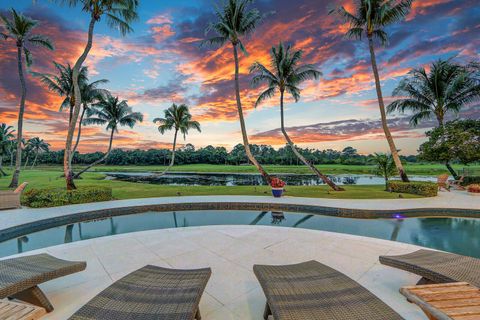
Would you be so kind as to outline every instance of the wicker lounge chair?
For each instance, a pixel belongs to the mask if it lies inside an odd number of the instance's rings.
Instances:
[[[438,175],[437,180],[438,190],[440,191],[443,189],[447,191],[451,191],[449,189],[450,187],[448,181],[449,175],[447,174],[443,174],[439,176]]]
[[[0,299],[7,298],[13,298],[28,302],[45,308],[47,312],[51,312],[53,307],[45,295],[40,289],[38,285],[44,282],[84,270],[86,267],[86,262],[79,262],[62,260],[47,254],[34,255],[2,260],[0,262]]]
[[[20,202],[20,198],[23,191],[28,184],[27,182],[24,182],[13,191],[12,190],[4,191],[0,191],[0,210],[5,209],[11,209],[18,208],[21,206]]]
[[[122,278],[107,288],[81,308],[72,316],[69,320],[105,320],[109,319],[140,320],[166,319],[171,320],[186,320],[201,319],[199,308],[200,299],[211,274],[211,268],[192,270],[179,270],[169,269],[148,265]]]
[[[449,183],[450,186],[456,188],[454,189],[459,190],[463,191],[467,189],[466,188],[462,186],[463,181],[464,183],[465,176],[461,175],[457,180],[450,180]]]
[[[380,256],[379,260],[382,264],[410,272],[418,275],[422,277],[418,284],[436,283],[467,282],[475,286],[480,287],[480,259],[448,253],[422,249],[408,254],[395,256]]]
[[[267,298],[264,316],[266,320],[270,314],[276,320],[342,320],[346,319],[353,320],[394,320],[403,318],[369,291],[353,280],[341,273],[316,261],[310,261],[299,264],[279,266],[254,265],[253,270],[259,281]]]

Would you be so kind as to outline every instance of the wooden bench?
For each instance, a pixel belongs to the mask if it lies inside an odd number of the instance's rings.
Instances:
[[[40,318],[47,313],[44,308],[24,303],[20,303],[7,300],[0,300],[0,320],[35,320]]]

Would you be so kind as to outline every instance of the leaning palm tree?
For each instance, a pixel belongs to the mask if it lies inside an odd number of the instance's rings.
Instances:
[[[21,145],[23,130],[23,120],[27,90],[26,85],[23,64],[24,59],[28,68],[32,63],[32,54],[28,47],[31,45],[46,48],[52,50],[54,49],[53,45],[48,37],[38,34],[32,33],[37,25],[37,21],[31,19],[11,9],[11,19],[0,14],[0,18],[4,31],[0,32],[0,37],[6,40],[13,39],[17,48],[17,61],[19,77],[21,85],[21,96],[18,117],[16,161],[15,168],[9,187],[16,188],[18,184],[21,167],[22,150]]]
[[[410,11],[413,0],[356,0],[356,12],[352,13],[348,11],[342,6],[329,12],[336,14],[349,24],[349,29],[344,36],[350,39],[362,40],[363,34],[367,36],[369,47],[372,67],[381,117],[382,126],[393,158],[398,172],[403,182],[409,182],[408,178],[401,161],[395,143],[388,126],[384,101],[383,98],[374,47],[374,39],[378,39],[382,45],[386,45],[388,41],[388,36],[384,29],[389,25],[404,19]]]
[[[284,97],[285,93],[290,94],[297,103],[300,98],[301,89],[298,86],[306,80],[317,79],[321,76],[321,72],[316,69],[315,66],[309,64],[299,65],[303,55],[302,50],[293,50],[290,45],[286,46],[281,42],[277,47],[272,47],[270,52],[271,56],[271,70],[260,63],[256,61],[250,68],[250,72],[255,74],[252,80],[252,85],[255,87],[262,83],[266,83],[269,87],[260,94],[255,104],[255,108],[264,101],[273,97],[276,93],[280,92],[280,102],[281,130],[289,146],[297,158],[298,158],[307,166],[321,179],[335,191],[342,191],[343,189],[334,184],[328,177],[323,174],[300,153],[286,131],[284,117]]]
[[[416,126],[422,121],[433,117],[437,120],[439,127],[443,127],[445,116],[450,113],[454,114],[458,114],[463,107],[473,102],[480,100],[480,84],[475,79],[474,71],[464,66],[453,63],[449,60],[438,60],[432,64],[428,73],[423,67],[411,70],[406,78],[402,80],[394,91],[392,95],[401,98],[393,102],[387,107],[387,111],[391,113],[398,111],[401,113],[409,112],[413,113],[410,122],[412,126]]]
[[[164,118],[156,118],[152,121],[159,124],[158,129],[162,136],[165,132],[174,129],[174,135],[171,158],[169,166],[159,175],[165,174],[174,164],[175,155],[177,138],[178,132],[182,133],[185,140],[189,130],[194,129],[201,132],[200,126],[199,122],[192,120],[192,115],[190,114],[188,106],[184,104],[178,106],[174,103],[171,107],[164,111]]]
[[[38,157],[39,153],[44,152],[48,152],[49,150],[50,144],[49,144],[42,139],[39,138],[39,137],[35,137],[28,140],[28,145],[30,146],[31,150],[34,155],[34,160],[32,164],[31,169],[33,169],[36,164]]]
[[[247,54],[246,50],[241,38],[247,36],[253,32],[263,17],[257,9],[248,9],[253,0],[226,0],[221,8],[217,8],[216,13],[217,20],[209,24],[206,30],[207,35],[211,31],[217,33],[215,37],[205,40],[201,45],[209,45],[219,47],[224,45],[228,42],[232,44],[235,67],[235,89],[236,103],[245,151],[248,158],[266,180],[270,183],[270,178],[268,174],[253,155],[250,148],[243,112],[240,94],[239,75],[239,68],[238,47],[245,54]]]
[[[71,6],[81,5],[83,11],[87,12],[90,16],[90,20],[88,30],[88,36],[87,43],[83,52],[74,65],[72,74],[74,91],[75,96],[81,96],[81,88],[78,79],[81,68],[89,53],[92,47],[94,29],[95,25],[102,17],[106,18],[108,25],[119,30],[122,35],[125,35],[133,30],[129,24],[138,18],[137,10],[138,4],[138,0],[56,0],[62,3],[66,3]],[[72,147],[75,130],[81,107],[81,100],[76,98],[71,121],[70,121],[66,139],[64,159],[64,173],[66,180],[66,186],[68,190],[76,189],[73,179],[73,174],[71,169]]]
[[[118,130],[118,126],[126,126],[133,128],[137,122],[143,122],[143,115],[138,112],[132,112],[132,108],[129,107],[126,100],[121,100],[117,97],[114,97],[109,93],[99,97],[99,101],[93,104],[87,114],[87,118],[83,122],[85,123],[83,124],[106,125],[106,131],[110,130],[110,134],[109,145],[107,151],[103,157],[92,163],[75,175],[75,179],[92,167],[106,160],[111,152],[114,135]]]
[[[11,143],[14,138],[14,130],[12,126],[9,126],[4,123],[1,123],[0,126],[0,178],[3,174],[3,176],[7,176],[6,172],[3,171],[3,159],[7,154],[11,145]]]

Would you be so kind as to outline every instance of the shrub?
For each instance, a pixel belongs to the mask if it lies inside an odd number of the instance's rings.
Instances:
[[[465,176],[462,184],[463,186],[467,186],[471,184],[480,184],[480,176]]]
[[[107,187],[90,187],[80,187],[75,190],[68,191],[62,188],[31,189],[25,192],[22,198],[22,204],[34,208],[50,207],[93,202],[106,201],[112,200],[112,189]]]
[[[472,184],[467,187],[468,192],[475,193],[480,193],[480,184]]]
[[[401,193],[405,193],[418,195],[428,197],[432,197],[437,196],[438,192],[438,187],[436,183],[415,181],[409,182],[393,181],[388,182],[388,187],[392,192]]]

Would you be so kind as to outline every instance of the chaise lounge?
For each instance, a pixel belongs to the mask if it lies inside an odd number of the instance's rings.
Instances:
[[[388,320],[404,319],[372,293],[353,280],[342,273],[316,261],[309,261],[299,264],[278,266],[260,265],[254,265],[253,269],[262,287],[267,299],[264,315],[264,319],[268,319],[269,315],[273,315],[274,320],[342,320],[346,319],[353,320]]]
[[[122,278],[107,288],[82,307],[72,316],[69,320],[105,320],[109,319],[138,320],[166,319],[171,320],[200,320],[199,302],[211,274],[211,268],[191,270],[181,270],[169,269],[148,265]]]
[[[467,282],[475,286],[480,287],[480,259],[449,253],[422,249],[405,255],[389,256],[380,256],[379,259],[382,264],[396,268],[416,274],[422,277],[418,284],[439,283],[462,282]]]
[[[86,268],[86,262],[67,261],[59,259],[47,254],[40,254],[3,260],[0,261],[0,299],[7,298],[13,298],[34,304],[45,308],[48,313],[54,309],[48,299],[38,286],[41,283],[71,274],[82,271]]]

